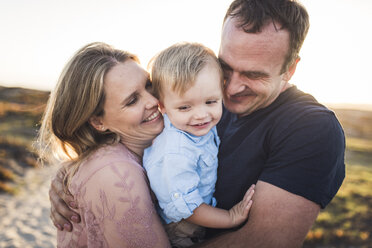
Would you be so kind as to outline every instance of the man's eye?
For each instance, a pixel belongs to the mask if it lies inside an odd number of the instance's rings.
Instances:
[[[223,70],[223,77],[224,81],[229,80],[230,76],[231,78],[232,71],[230,70]]]
[[[263,80],[269,78],[269,76],[267,74],[259,72],[248,72],[250,73],[246,73],[242,74],[248,79],[253,80]]]

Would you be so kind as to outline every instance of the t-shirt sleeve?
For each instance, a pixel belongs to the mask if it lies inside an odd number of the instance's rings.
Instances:
[[[329,112],[317,112],[315,113],[310,113],[290,122],[287,126],[281,126],[273,131],[269,140],[270,144],[269,157],[259,178],[259,180],[267,182],[290,192],[304,197],[318,204],[323,208],[327,205],[337,192],[345,176],[344,156],[345,144],[344,133],[339,123],[333,113]]]
[[[198,185],[200,181],[200,178],[197,172],[197,161],[183,154],[169,153],[164,155],[161,161],[156,165],[151,166],[151,168],[147,169],[147,173],[150,180],[151,187],[157,198],[159,203],[159,205],[166,217],[172,221],[177,222],[183,219],[187,218],[193,214],[194,209],[202,204],[203,200],[199,192]]]
[[[80,201],[84,205],[82,218],[85,223],[88,237],[88,247],[169,247],[169,243],[159,218],[156,213],[152,200],[144,172],[138,165],[123,161],[125,162],[116,162],[102,168],[93,174],[85,184],[81,192]]]

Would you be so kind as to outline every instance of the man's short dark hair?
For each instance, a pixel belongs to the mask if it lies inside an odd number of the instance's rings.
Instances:
[[[224,21],[229,17],[238,19],[239,27],[248,33],[257,33],[261,32],[262,27],[266,26],[268,22],[272,22],[277,29],[285,29],[289,31],[289,50],[282,66],[281,73],[283,73],[288,70],[289,66],[298,58],[300,49],[308,32],[309,26],[309,17],[305,8],[296,0],[234,0],[231,4],[225,15]],[[277,27],[276,23],[277,23],[281,26]]]

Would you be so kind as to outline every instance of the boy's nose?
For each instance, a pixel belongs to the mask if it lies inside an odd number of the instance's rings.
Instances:
[[[197,119],[204,119],[208,117],[208,112],[204,110],[199,110],[194,114],[194,118]]]

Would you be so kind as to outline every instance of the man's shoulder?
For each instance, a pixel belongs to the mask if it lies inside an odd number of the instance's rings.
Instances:
[[[219,127],[219,133],[221,138],[232,142],[240,142],[253,139],[258,140],[281,137],[298,133],[300,136],[304,133],[310,134],[315,132],[319,132],[319,129],[328,129],[335,128],[336,134],[342,134],[342,129],[333,111],[319,103],[309,94],[304,93],[293,87],[279,96],[277,100],[267,107],[256,111],[251,114],[237,120],[236,115],[225,110],[224,118]]]
[[[268,108],[267,106],[266,112],[263,116],[269,121],[277,124],[283,122],[287,123],[290,122],[300,122],[308,118],[315,118],[321,121],[337,120],[336,119],[334,112],[329,109],[325,106],[317,101],[312,95],[303,92],[298,89],[294,86],[281,94],[276,101],[272,103]]]
[[[279,111],[283,114],[278,116],[280,119],[285,120],[292,122],[297,122],[308,121],[312,119],[316,119],[318,123],[327,122],[325,123],[332,122],[338,122],[334,112],[316,101],[311,100],[306,97],[299,97],[299,98],[289,102],[283,106],[283,111]]]
[[[272,103],[274,109],[278,108],[279,109],[288,109],[288,114],[295,113],[306,111],[307,112],[321,111],[324,112],[332,112],[326,107],[317,101],[314,96],[311,95],[300,90],[295,86],[293,86],[285,91],[279,96],[277,100]]]

